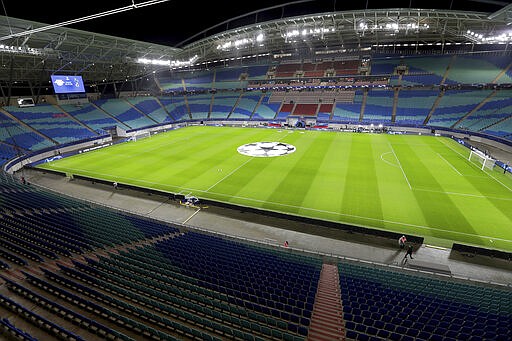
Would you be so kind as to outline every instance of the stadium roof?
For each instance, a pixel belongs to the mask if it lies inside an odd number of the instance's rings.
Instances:
[[[342,5],[332,1],[299,0],[290,2],[278,1],[259,1],[241,8],[228,1],[215,2],[215,12],[208,11],[211,2],[202,5],[203,10],[198,12],[185,2],[154,0],[159,4],[125,12],[131,14],[117,14],[75,24],[27,34],[31,30],[79,17],[83,14],[97,13],[117,5],[126,6],[128,1],[101,1],[91,0],[86,13],[80,8],[73,12],[66,6],[58,7],[53,11],[38,11],[39,2],[31,4],[32,10],[24,10],[19,7],[4,8],[5,13],[24,15],[25,19],[18,19],[8,16],[0,17],[0,80],[5,82],[24,81],[39,83],[48,81],[48,74],[55,73],[83,74],[86,82],[132,80],[158,70],[175,67],[192,60],[196,63],[259,58],[270,58],[275,55],[313,57],[325,54],[383,46],[417,48],[453,45],[501,43],[507,48],[512,36],[509,26],[512,20],[510,1],[488,0],[456,0],[440,3],[429,1],[390,1],[385,4],[401,4],[409,7],[389,9],[370,9],[382,5],[380,1],[356,1]],[[172,36],[178,48],[166,45],[161,35]],[[163,45],[149,42],[157,30]],[[191,19],[187,22],[170,19],[182,14]],[[430,7],[456,9],[414,9],[412,5]],[[44,24],[30,19],[46,17],[50,21]],[[169,28],[164,35],[159,24]],[[468,11],[463,8],[479,9],[479,11]],[[123,38],[119,36],[134,37],[138,39]],[[356,6],[363,9],[348,9]]]

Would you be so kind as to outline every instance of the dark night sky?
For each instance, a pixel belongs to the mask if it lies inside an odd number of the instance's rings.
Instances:
[[[257,10],[294,1],[242,0],[206,0],[200,1],[172,0],[166,2],[73,25],[69,27],[93,32],[173,46],[205,29],[231,18]],[[492,12],[501,8],[502,4],[511,3],[512,0],[446,0],[442,1],[410,0],[385,1],[381,0],[316,0],[288,6],[284,10],[278,9],[263,12],[258,15],[258,22],[280,18],[283,14],[287,16],[344,10],[371,8],[436,8]],[[3,4],[0,14],[12,17],[53,24],[131,5],[132,0],[88,0],[80,1],[60,0],[38,1],[1,0]],[[211,31],[208,35],[237,26],[255,23],[257,17],[253,15],[236,21],[228,27],[224,25],[215,31]],[[147,0],[135,0],[135,3],[141,3]]]

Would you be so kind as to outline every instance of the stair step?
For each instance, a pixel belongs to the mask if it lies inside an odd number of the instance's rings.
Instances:
[[[318,314],[312,314],[312,317],[314,317],[314,319],[318,319],[319,321],[328,322],[328,323],[332,321],[342,321],[342,315],[338,314],[324,314],[320,315],[320,313],[316,313]]]
[[[322,341],[345,340],[345,333],[343,315],[343,309],[341,299],[341,291],[339,285],[338,269],[336,265],[328,264],[323,264],[317,289],[316,296],[311,319],[311,324],[308,335],[308,341]]]
[[[314,339],[315,340],[342,340],[344,337],[344,331],[333,331],[321,329],[316,329],[310,328],[308,335],[308,339],[310,340]]]

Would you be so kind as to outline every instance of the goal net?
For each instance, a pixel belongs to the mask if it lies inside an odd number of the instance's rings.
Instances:
[[[141,139],[147,138],[151,136],[150,132],[142,132],[134,135],[128,140],[133,141],[137,141]]]
[[[493,169],[495,165],[496,160],[489,156],[478,150],[471,150],[468,160],[472,162],[477,163],[481,169],[482,170],[484,170],[484,168]]]

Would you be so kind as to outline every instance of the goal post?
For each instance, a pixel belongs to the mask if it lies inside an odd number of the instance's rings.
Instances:
[[[137,133],[132,136],[131,136],[129,140],[134,141],[138,141],[138,140],[146,138],[151,137],[151,133],[148,131],[144,131],[146,132]]]
[[[475,162],[476,161],[481,168],[483,171],[485,167],[491,170],[494,168],[496,160],[489,156],[478,150],[472,149],[469,156],[468,160],[471,162]]]

